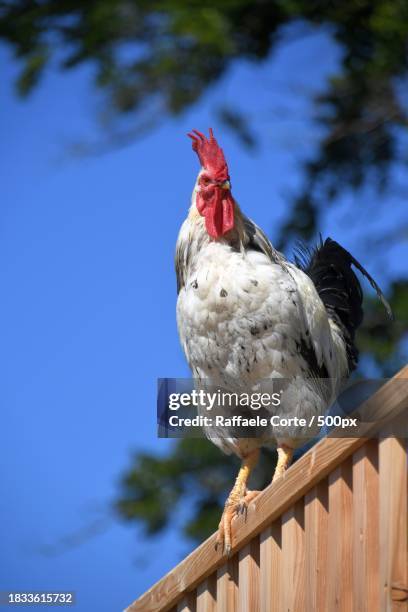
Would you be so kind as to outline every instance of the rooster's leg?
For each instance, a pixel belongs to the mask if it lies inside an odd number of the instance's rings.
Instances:
[[[259,491],[247,491],[247,483],[251,472],[258,462],[259,454],[259,449],[257,449],[243,458],[240,470],[234,486],[225,503],[224,509],[219,526],[216,542],[216,550],[219,546],[223,547],[224,552],[229,556],[231,549],[231,524],[232,520],[237,514],[246,510],[248,503],[254,499]]]
[[[291,462],[293,457],[294,450],[290,447],[286,445],[282,444],[277,447],[278,456],[278,460],[273,477],[272,482],[274,482],[285,473]]]

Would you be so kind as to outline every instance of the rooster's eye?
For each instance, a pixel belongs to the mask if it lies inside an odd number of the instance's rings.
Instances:
[[[204,186],[208,186],[211,182],[210,178],[207,176],[202,176],[200,179],[200,184]]]

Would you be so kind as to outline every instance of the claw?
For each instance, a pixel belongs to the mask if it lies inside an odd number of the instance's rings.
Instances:
[[[215,546],[216,551],[220,548],[227,557],[231,556],[232,546],[231,540],[232,536],[232,524],[236,517],[243,514],[247,521],[248,505],[259,493],[259,491],[246,491],[239,500],[233,501],[229,497],[226,503],[219,526]]]
[[[239,504],[237,509],[237,513],[241,515],[244,515],[245,513],[245,519],[246,521],[247,509],[247,505],[243,499]]]

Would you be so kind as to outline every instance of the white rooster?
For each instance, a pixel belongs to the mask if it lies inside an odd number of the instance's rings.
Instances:
[[[335,241],[328,239],[301,262],[291,263],[275,250],[263,232],[243,214],[232,196],[228,168],[222,149],[218,146],[211,129],[209,139],[195,129],[189,136],[202,165],[193,191],[191,207],[179,233],[176,250],[176,269],[178,285],[177,319],[180,339],[194,378],[231,391],[244,388],[249,391],[259,388],[260,380],[280,378],[291,379],[294,391],[286,397],[295,398],[296,406],[292,406],[292,413],[300,416],[324,413],[343,382],[356,365],[358,354],[354,344],[355,331],[362,321],[362,292],[359,282],[351,268],[352,264],[365,275],[389,310],[388,306],[375,282],[353,257]],[[260,446],[264,445],[275,446],[278,452],[278,461],[273,480],[281,476],[290,464],[294,448],[306,441],[293,436],[288,438],[271,428],[269,435],[249,438],[235,437],[233,429],[208,427],[206,435],[226,453],[234,453],[241,458],[242,464],[234,486],[226,501],[218,532],[217,543],[229,554],[231,550],[231,520],[259,493],[247,489],[248,478],[258,459]],[[325,386],[318,383],[323,379],[327,380]]]

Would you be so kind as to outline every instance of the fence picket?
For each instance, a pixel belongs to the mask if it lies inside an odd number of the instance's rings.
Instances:
[[[379,446],[380,496],[380,517],[379,521],[380,529],[380,610],[386,612],[408,612],[408,545],[407,522],[407,441],[388,437],[381,440]],[[406,541],[406,546],[400,545]]]
[[[328,524],[329,538],[328,551],[326,608],[333,611],[350,612],[353,608],[353,550],[352,546],[353,526],[352,459],[349,458],[329,475],[329,511]]]
[[[210,576],[200,584],[198,585],[197,590],[196,608],[196,612],[216,612],[216,577],[214,574]]]
[[[260,608],[261,612],[281,612],[281,583],[282,579],[281,572],[282,544],[281,521],[278,520],[260,534]]]
[[[378,441],[374,439],[366,442],[353,456],[353,581],[354,612],[379,612],[379,495],[378,454]]]
[[[220,612],[236,612],[238,604],[238,556],[236,554],[217,570],[217,610]]]
[[[239,551],[239,571],[238,612],[259,612],[260,608],[259,585],[259,537],[256,537],[247,545]]]
[[[324,479],[305,496],[305,542],[306,564],[306,609],[315,612],[326,612],[327,568],[328,542],[328,484],[327,479]]]
[[[282,609],[286,612],[297,612],[305,609],[305,545],[304,522],[304,505],[303,498],[293,505],[291,509],[284,513],[282,519],[282,574],[283,578],[282,583],[282,596],[283,604]]]

